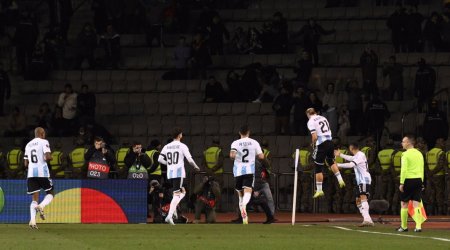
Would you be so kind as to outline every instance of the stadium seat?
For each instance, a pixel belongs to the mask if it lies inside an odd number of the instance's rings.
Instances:
[[[204,129],[205,135],[217,135],[219,131],[219,124],[218,119],[214,118],[206,118],[205,121],[204,125]]]
[[[198,115],[203,114],[203,104],[199,103],[192,103],[188,104],[179,104],[187,107],[187,112],[184,114],[191,115]]]
[[[202,135],[204,132],[205,123],[204,122],[205,119],[204,116],[191,116],[191,122],[190,120],[191,126],[191,134],[194,135]]]
[[[171,84],[171,91],[176,92],[185,92],[186,88],[186,81],[184,80],[173,80]]]
[[[180,116],[185,115],[189,114],[188,113],[188,106],[190,106],[185,104],[185,103],[176,103],[174,106],[174,112],[173,110],[174,115]]]
[[[231,114],[231,104],[229,103],[219,103],[217,106],[217,114],[220,115],[227,115]]]
[[[127,85],[128,84],[124,81],[113,81],[112,84],[112,92],[119,93],[124,93],[126,89]]]
[[[142,82],[139,80],[130,80],[132,81],[127,80],[126,85],[126,91],[129,92],[134,93],[138,93],[142,92]]]
[[[103,81],[107,81],[111,79],[111,72],[107,70],[103,70],[101,71],[97,71],[96,78],[97,76],[96,80]]]
[[[193,93],[189,93],[188,96],[187,103],[198,103],[203,101],[203,94],[199,92],[191,92]]]
[[[162,115],[172,115],[174,111],[174,106],[171,104],[167,103],[163,103],[159,102],[159,103],[163,104],[159,106],[159,110],[158,110],[159,112],[158,113]]]
[[[233,116],[220,116],[219,121],[219,134],[224,135],[228,135],[232,133],[233,133],[234,127],[234,125]]]
[[[196,92],[201,91],[201,81],[199,80],[187,80],[186,83],[186,91],[191,92]]]
[[[126,80],[126,71],[113,70],[115,71],[111,71],[111,74],[110,79],[113,81],[122,81]]]
[[[82,80],[85,81],[93,81],[97,80],[97,71],[96,71],[87,70],[82,72]]]

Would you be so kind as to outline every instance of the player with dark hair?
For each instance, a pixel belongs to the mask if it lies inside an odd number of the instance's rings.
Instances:
[[[44,208],[53,200],[53,183],[50,177],[50,173],[47,162],[48,161],[52,160],[51,152],[49,142],[45,139],[46,133],[42,127],[37,127],[34,132],[36,137],[28,143],[25,148],[24,163],[26,168],[28,168],[27,183],[28,188],[27,193],[32,195],[32,201],[30,205],[30,214],[31,218],[29,223],[30,229],[38,229],[35,218],[38,211],[42,220],[45,220]],[[44,200],[38,205],[39,197],[39,193],[42,188],[46,193]]]
[[[358,226],[362,227],[371,226],[375,226],[369,214],[369,207],[368,198],[370,194],[371,176],[369,172],[368,164],[367,159],[364,153],[359,149],[359,146],[356,142],[349,145],[349,150],[353,156],[343,154],[338,150],[335,151],[335,156],[345,159],[349,163],[339,163],[336,165],[340,168],[353,168],[354,170],[357,185],[356,190],[356,204],[358,208],[364,219],[364,221]]]
[[[313,197],[314,198],[318,198],[325,195],[322,189],[323,177],[323,171],[324,165],[326,160],[331,169],[338,180],[340,189],[341,188],[345,187],[345,183],[335,162],[334,155],[334,146],[332,140],[332,136],[330,126],[328,120],[324,117],[317,114],[313,107],[306,110],[306,114],[309,120],[307,125],[312,137],[312,143],[311,145],[314,149],[313,156],[314,162],[316,166],[315,172],[316,178],[316,187],[317,189]]]
[[[246,207],[251,198],[255,179],[255,164],[256,156],[260,160],[264,167],[269,165],[265,159],[264,154],[259,143],[256,140],[249,138],[251,132],[246,124],[240,128],[239,135],[240,133],[240,139],[234,141],[231,145],[230,158],[234,161],[233,170],[233,174],[235,178],[235,188],[237,192],[239,200],[239,206],[243,224],[248,224],[248,219]]]
[[[184,159],[186,158],[190,165],[193,166],[195,171],[199,171],[200,169],[195,162],[192,157],[187,146],[180,141],[183,137],[182,130],[179,128],[175,128],[172,135],[173,141],[164,146],[159,156],[158,161],[162,164],[167,165],[167,179],[172,185],[173,198],[170,204],[170,209],[164,222],[174,225],[173,216],[176,210],[177,206],[184,197],[187,192],[183,186],[183,181],[186,177],[186,173],[184,165]]]

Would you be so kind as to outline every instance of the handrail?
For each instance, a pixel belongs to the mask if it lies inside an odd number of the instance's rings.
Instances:
[[[401,126],[401,131],[402,137],[403,137],[405,133],[404,128],[405,130],[405,121],[406,117],[414,111],[416,111],[418,107],[418,106],[417,102],[410,110],[406,111],[402,114],[401,120],[402,128]],[[447,118],[448,116],[448,112],[449,92],[449,88],[443,88],[434,93],[432,97],[427,100],[428,101],[442,93],[446,93],[447,95],[446,106],[447,104],[446,112]]]

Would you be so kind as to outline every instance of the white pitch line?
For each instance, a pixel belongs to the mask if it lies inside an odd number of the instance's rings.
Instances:
[[[371,231],[361,230],[357,230],[344,227],[337,226],[333,226],[334,228],[347,231],[354,231],[364,233],[376,234],[385,235],[396,236],[412,238],[431,239],[440,241],[449,242],[450,242],[450,239],[445,238],[433,237],[426,237],[413,235],[403,234],[390,233],[382,232]]]

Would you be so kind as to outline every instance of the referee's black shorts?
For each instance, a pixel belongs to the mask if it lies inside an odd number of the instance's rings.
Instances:
[[[403,192],[400,193],[400,200],[407,203],[411,200],[420,202],[422,199],[422,194],[421,196],[423,183],[421,178],[415,178],[413,179],[405,179],[405,180],[403,188]]]

